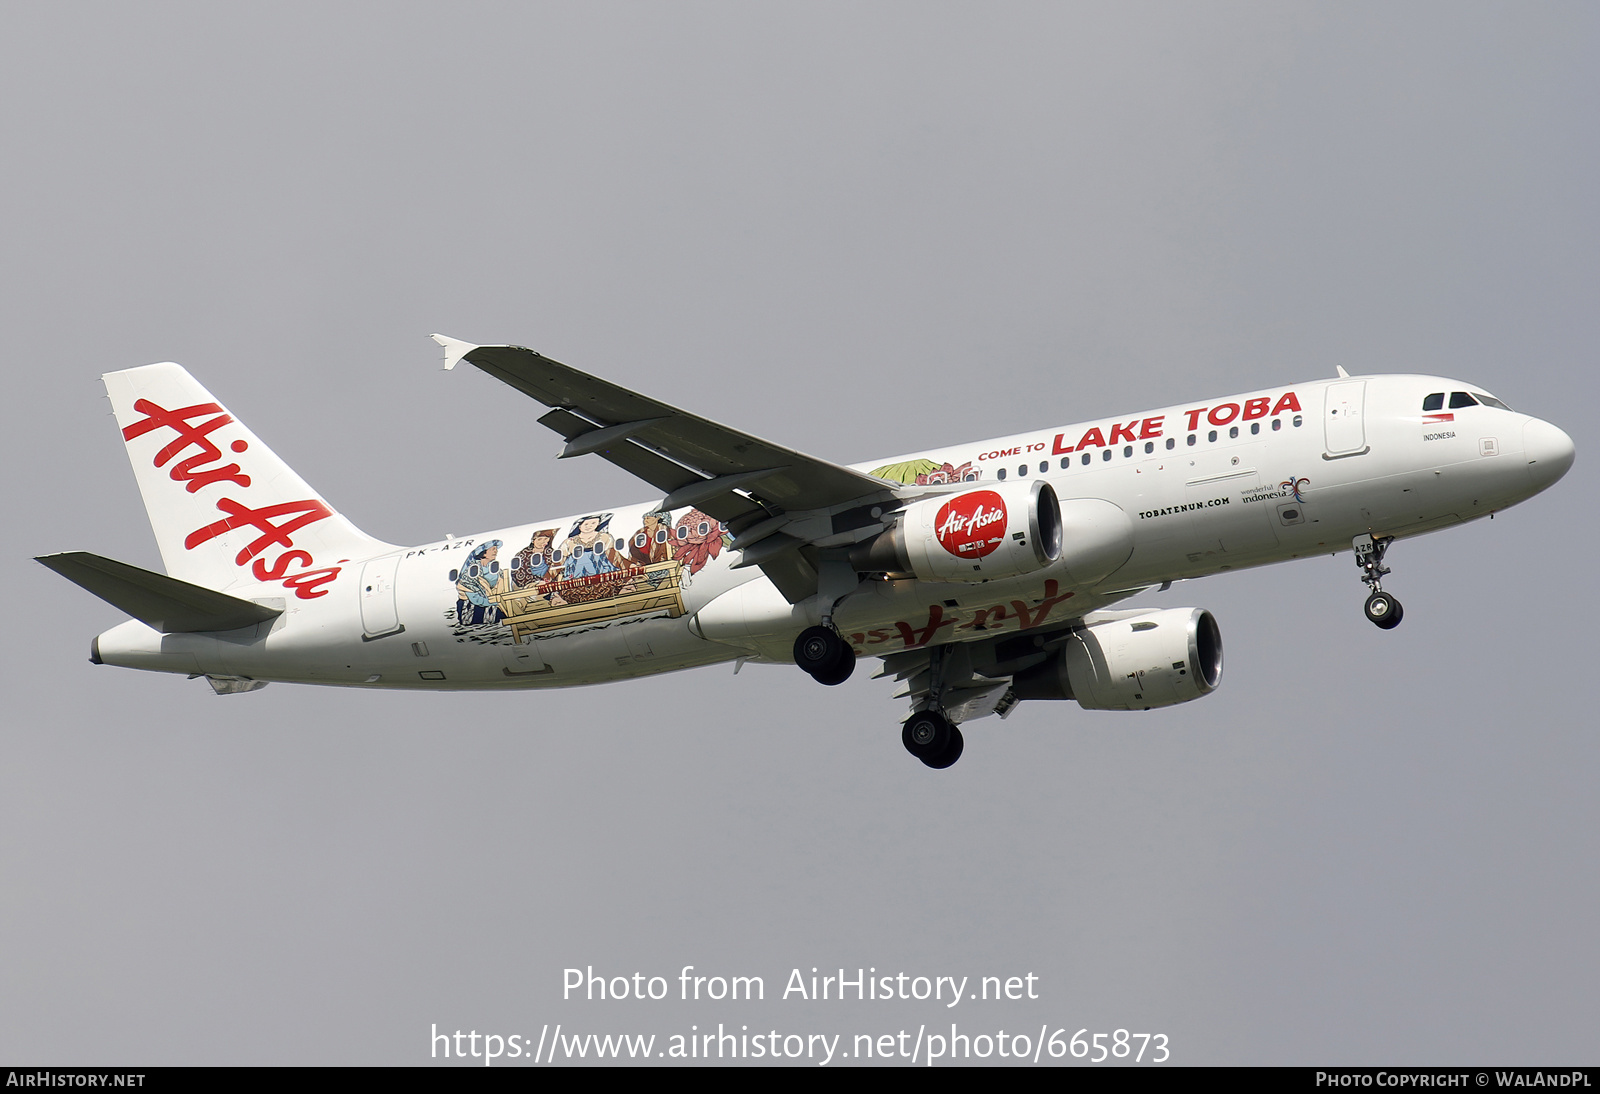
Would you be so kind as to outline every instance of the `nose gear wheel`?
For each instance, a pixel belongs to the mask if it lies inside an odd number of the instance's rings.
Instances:
[[[1382,629],[1392,629],[1400,623],[1403,617],[1403,608],[1398,600],[1388,593],[1378,591],[1372,593],[1365,602],[1364,611],[1368,619]]]
[[[1354,538],[1352,545],[1356,563],[1362,572],[1361,581],[1369,587],[1370,593],[1364,605],[1364,613],[1369,620],[1382,629],[1394,629],[1403,619],[1403,609],[1398,599],[1382,590],[1381,577],[1391,572],[1382,562],[1393,537],[1376,538],[1366,533]]]

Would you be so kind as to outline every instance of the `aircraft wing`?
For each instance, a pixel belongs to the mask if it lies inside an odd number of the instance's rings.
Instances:
[[[895,498],[894,485],[834,463],[813,457],[689,413],[565,365],[521,346],[478,346],[434,334],[446,351],[446,369],[464,360],[552,409],[538,420],[568,441],[561,458],[593,452],[665,492],[664,509],[693,506],[728,524],[747,564],[759,565],[792,603],[816,593],[815,558],[807,559],[799,550],[817,541],[815,520],[809,520],[811,535],[794,536],[794,527],[801,519],[837,515],[844,510]],[[825,526],[829,534],[839,531],[835,519]]]
[[[1041,663],[1064,643],[1083,619],[1078,617],[1030,630],[880,655],[884,666],[873,679],[892,678],[900,684],[893,697],[910,697],[916,709],[937,689],[939,705],[957,723],[998,713],[1003,719],[1016,703],[1010,696],[1011,676]]]
[[[879,655],[883,666],[873,679],[892,678],[900,684],[893,697],[910,697],[916,709],[937,689],[940,707],[957,723],[995,714],[1005,717],[1017,702],[1009,693],[1012,677],[1042,664],[1061,648],[1082,625],[1111,617],[1139,615],[1138,611],[1105,611],[1108,605],[1157,588],[1149,585],[1103,594],[1098,609],[1033,628]]]

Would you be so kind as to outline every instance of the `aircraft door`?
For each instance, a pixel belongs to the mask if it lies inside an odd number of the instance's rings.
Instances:
[[[1358,380],[1331,384],[1326,388],[1324,417],[1326,458],[1333,458],[1363,454],[1369,450],[1364,437],[1364,404],[1365,380]]]
[[[405,627],[398,621],[395,581],[400,559],[398,554],[366,562],[362,569],[359,591],[364,640],[371,640],[402,632]]]

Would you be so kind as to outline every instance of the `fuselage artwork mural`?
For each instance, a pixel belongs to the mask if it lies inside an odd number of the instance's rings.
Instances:
[[[616,621],[658,617],[676,618],[685,614],[683,591],[712,559],[719,557],[732,540],[725,524],[694,508],[674,519],[672,513],[654,508],[641,516],[636,532],[621,540],[610,530],[617,513],[594,513],[577,518],[564,533],[558,528],[533,529],[525,545],[504,560],[505,540],[491,539],[471,546],[462,563],[447,575],[455,587],[456,601],[447,618],[458,641],[515,645],[543,632],[567,634]]]

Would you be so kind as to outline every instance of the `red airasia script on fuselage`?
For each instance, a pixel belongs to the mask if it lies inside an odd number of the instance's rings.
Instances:
[[[334,514],[329,506],[315,498],[252,508],[232,498],[222,496],[215,504],[225,518],[190,532],[183,545],[189,551],[226,532],[243,527],[255,527],[261,534],[237,553],[236,566],[247,566],[258,581],[279,581],[302,599],[315,599],[329,592],[322,586],[335,579],[342,569],[338,566],[316,568],[312,554],[294,546],[293,534],[306,525]],[[132,409],[146,416],[122,430],[126,442],[161,428],[171,428],[177,437],[156,452],[152,465],[161,469],[190,447],[197,452],[173,464],[168,475],[193,493],[206,486],[227,482],[248,491],[252,481],[237,462],[214,467],[225,457],[209,435],[234,421],[217,403],[205,403],[169,410],[141,397]],[[237,455],[248,450],[248,442],[239,438],[229,445]],[[275,546],[286,548],[272,560],[259,556]],[[297,565],[308,568],[290,575],[290,567]],[[292,517],[275,525],[274,518]]]

